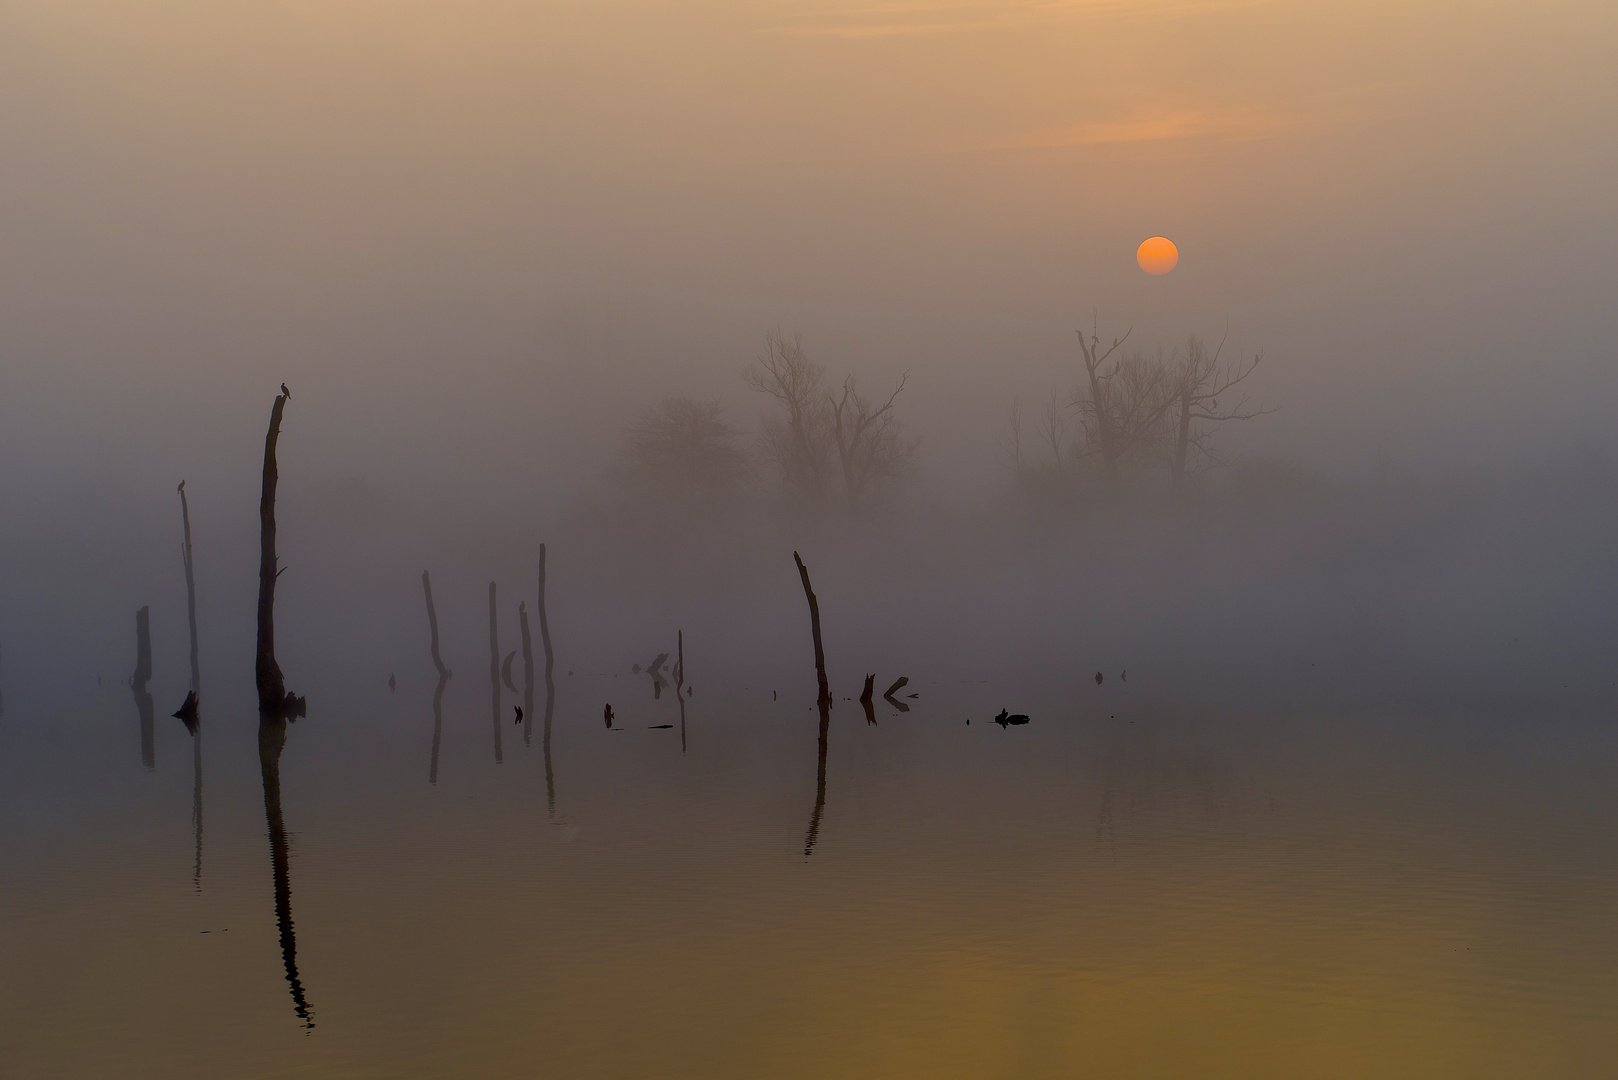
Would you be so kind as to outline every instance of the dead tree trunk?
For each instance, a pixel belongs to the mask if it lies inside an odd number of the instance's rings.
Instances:
[[[155,769],[155,719],[153,698],[146,688],[152,674],[152,663],[149,621],[149,607],[141,607],[136,614],[137,646],[137,664],[131,680],[139,718],[142,762],[148,770]]]
[[[538,613],[542,645],[545,653],[545,675],[548,693],[554,690],[553,676],[554,658],[551,637],[549,632],[546,602],[546,545],[541,542],[538,575]]]
[[[441,680],[452,674],[441,659],[439,644],[439,630],[430,582],[429,572],[424,571],[422,577],[430,631],[431,656]]]
[[[875,716],[873,698],[875,673],[870,673],[866,675],[859,701],[864,711],[869,726],[875,726],[877,722]]]
[[[185,484],[183,480],[178,489],[182,504],[183,536],[183,561],[187,591],[187,603],[190,639],[190,660],[191,680],[190,691],[200,699],[200,674],[198,632],[192,540]]]
[[[260,505],[261,551],[257,616],[257,644],[255,673],[261,713],[280,716],[287,704],[284,677],[275,657],[274,618],[274,596],[278,573],[276,546],[275,500],[278,481],[276,451],[287,395],[283,393],[274,399],[265,445]]]
[[[131,680],[137,689],[144,690],[152,675],[152,664],[149,623],[149,607],[144,606],[136,612],[137,648],[137,664]]]
[[[519,604],[519,622],[524,670],[523,707],[524,723],[523,736],[525,745],[531,745],[531,736],[533,728],[535,673],[531,631],[525,602]]]
[[[794,556],[810,611],[812,632],[818,685],[818,701],[830,704],[831,698],[825,667],[818,603],[810,582],[809,574],[799,554],[795,551]]]

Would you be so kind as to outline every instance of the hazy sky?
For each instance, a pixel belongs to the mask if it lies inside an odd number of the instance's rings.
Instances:
[[[1285,407],[1242,433],[1246,445],[1349,471],[1384,453],[1419,464],[1503,463],[1562,450],[1575,435],[1614,444],[1618,142],[1618,8],[1607,2],[1098,0],[980,3],[763,0],[425,3],[9,0],[0,13],[0,446],[12,493],[99,468],[137,484],[250,462],[275,385],[291,382],[300,443],[333,476],[430,466],[442,486],[481,467],[529,490],[596,474],[628,411],[669,391],[722,394],[748,424],[759,411],[736,377],[768,328],[798,329],[828,368],[879,382],[911,369],[910,409],[928,479],[992,475],[994,437],[1008,402],[1074,381],[1073,329],[1099,311],[1104,334],[1131,325],[1146,344],[1229,328],[1239,348],[1268,354],[1259,392]],[[1180,243],[1180,268],[1154,279],[1134,267],[1134,245],[1158,232]]]

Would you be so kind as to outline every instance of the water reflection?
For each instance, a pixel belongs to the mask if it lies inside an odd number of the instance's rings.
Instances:
[[[279,940],[285,972],[296,1014],[308,1030],[314,1028],[313,1013],[300,978],[297,965],[295,926],[292,914],[288,841],[283,816],[280,780],[280,759],[287,740],[288,720],[282,715],[261,714],[259,728],[259,752],[266,819],[271,848],[273,889]]]
[[[662,690],[667,684],[662,674],[662,669],[668,658],[668,652],[661,652],[656,656],[647,669],[651,677],[654,696],[654,700],[660,700]]]
[[[443,662],[440,651],[439,632],[429,573],[424,570],[422,577],[430,634],[431,656],[439,676],[434,695],[434,723],[432,739],[429,778],[430,783],[435,785],[437,780],[442,730],[442,703],[444,691],[451,676],[451,671]]]
[[[821,697],[818,703],[819,711],[819,729],[816,797],[805,840],[804,854],[806,858],[810,855],[817,840],[825,803],[827,758],[829,727],[829,715],[831,703],[828,697]]]
[[[552,755],[552,725],[555,701],[555,684],[548,679],[546,703],[542,735],[542,745],[546,786],[548,815],[554,819],[556,800],[555,782]]]

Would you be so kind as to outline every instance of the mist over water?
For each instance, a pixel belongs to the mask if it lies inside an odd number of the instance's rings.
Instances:
[[[1618,618],[1618,355],[1614,13],[1608,4],[1028,3],[627,2],[218,6],[16,2],[0,11],[0,848],[0,1056],[26,1075],[1060,1076],[1088,1064],[1111,1076],[1597,1076],[1618,1004],[1613,908]],[[265,424],[281,386],[273,656],[308,715],[267,710],[255,671]],[[814,584],[831,701],[821,709],[799,553]],[[1134,249],[1155,234],[1179,245],[1171,274],[1142,274]],[[783,362],[812,389],[789,407]]]

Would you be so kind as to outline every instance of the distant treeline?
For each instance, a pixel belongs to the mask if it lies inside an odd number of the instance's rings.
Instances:
[[[774,408],[752,440],[730,422],[718,400],[671,396],[645,408],[631,424],[611,475],[620,485],[643,496],[704,511],[743,501],[749,493],[766,494],[810,510],[840,508],[857,511],[889,499],[912,478],[918,445],[897,412],[908,372],[883,396],[866,396],[852,373],[833,389],[824,367],[810,358],[799,334],[767,333],[764,351],[742,373],[747,386],[769,400]],[[1041,417],[1031,423],[1020,400],[1012,402],[998,446],[1018,489],[1039,494],[1088,488],[1116,491],[1124,485],[1166,481],[1180,491],[1221,460],[1214,441],[1222,422],[1254,418],[1276,408],[1252,401],[1241,389],[1262,358],[1236,362],[1225,357],[1223,341],[1212,347],[1195,334],[1174,350],[1128,348],[1128,333],[1104,346],[1095,329],[1079,336],[1081,361],[1074,386],[1051,392]]]

